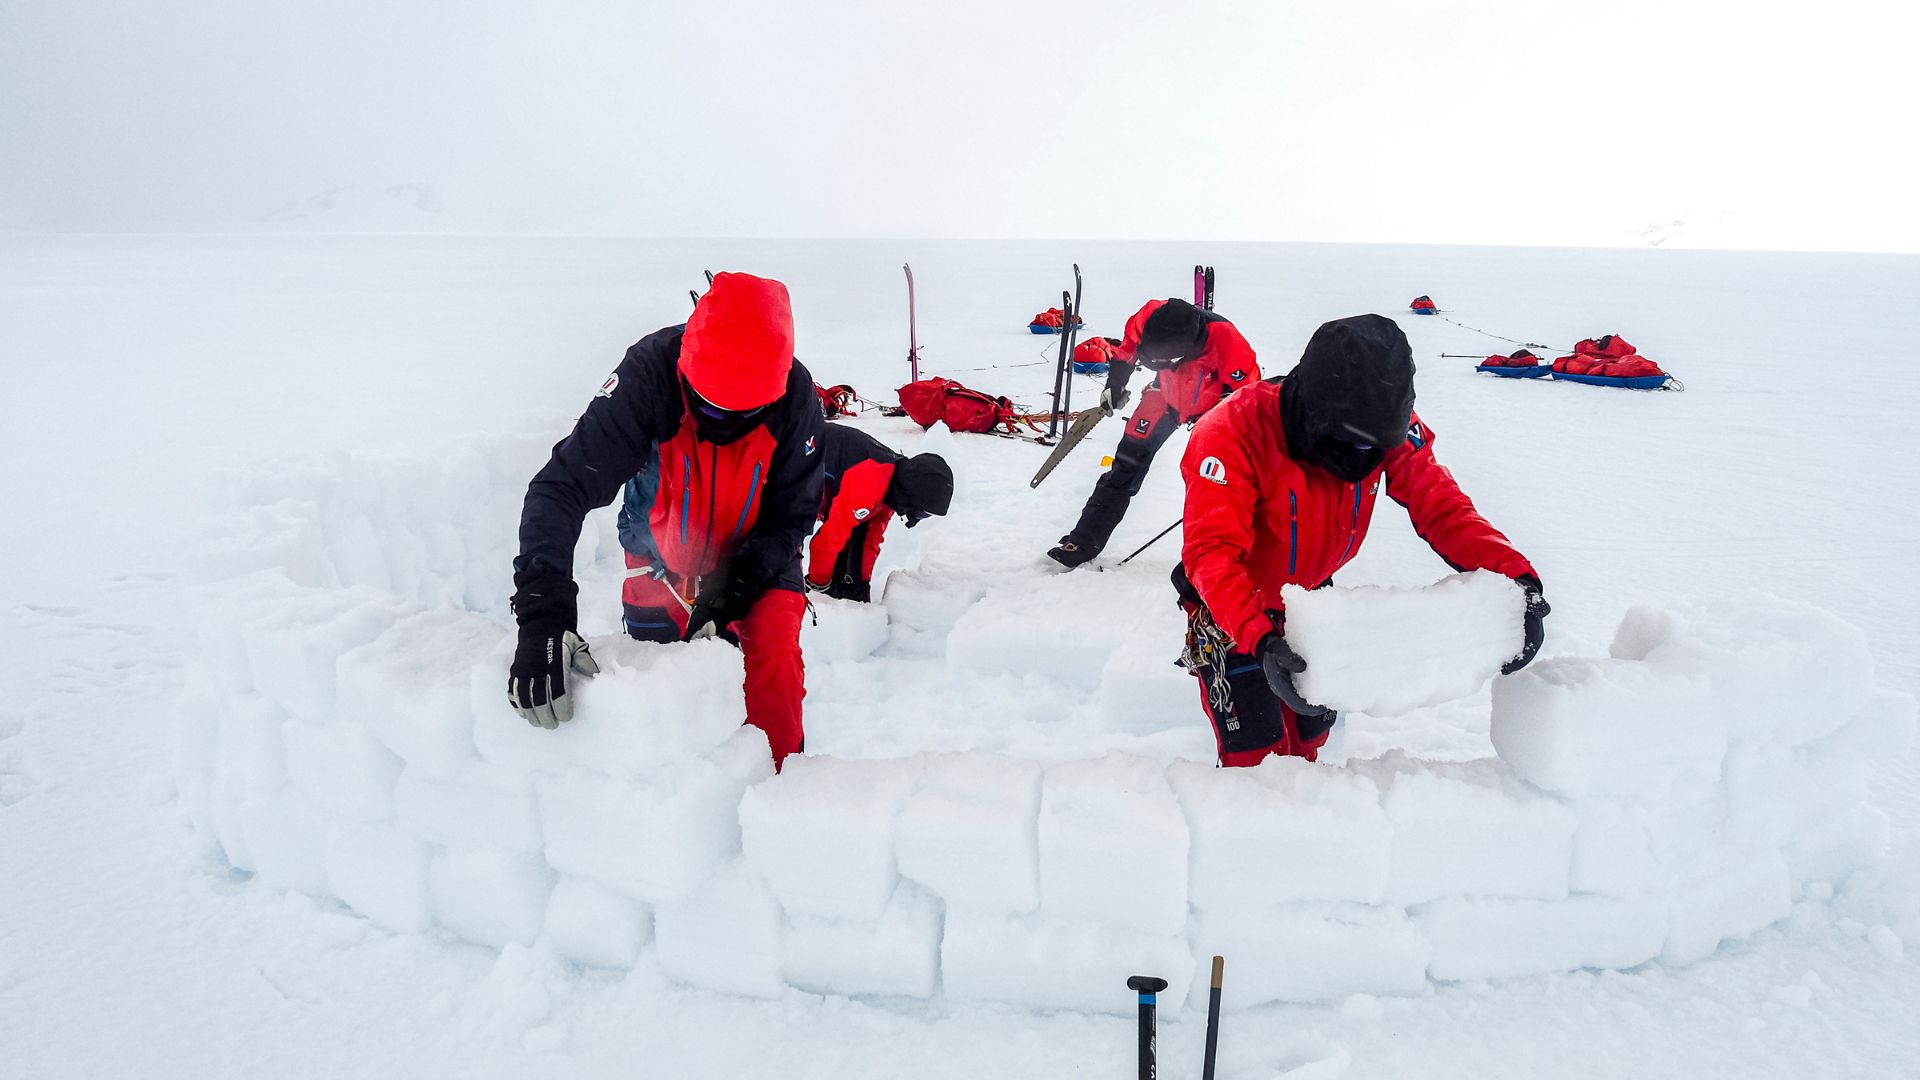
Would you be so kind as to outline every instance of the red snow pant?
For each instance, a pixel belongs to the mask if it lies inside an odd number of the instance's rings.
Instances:
[[[1208,610],[1196,600],[1183,597],[1181,605],[1189,617],[1188,647],[1181,661],[1198,680],[1202,705],[1213,726],[1220,764],[1224,767],[1252,767],[1270,755],[1300,757],[1312,761],[1326,742],[1337,715],[1330,711],[1322,716],[1302,717],[1283,703],[1267,681],[1257,656],[1233,650],[1229,639],[1218,628]],[[1185,575],[1177,571],[1176,588]]]
[[[744,687],[747,722],[766,733],[777,770],[788,755],[803,750],[804,665],[798,639],[806,602],[802,593],[774,587],[762,595],[743,617],[725,628],[737,639],[745,665]],[[628,635],[643,641],[678,642],[685,633],[690,606],[671,577],[657,578],[647,571],[652,565],[627,552],[628,574],[621,593]]]

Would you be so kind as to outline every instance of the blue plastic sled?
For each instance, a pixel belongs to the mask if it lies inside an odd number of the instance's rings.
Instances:
[[[1031,323],[1028,327],[1030,333],[1038,335],[1056,335],[1062,332],[1062,327],[1049,326],[1039,323]]]
[[[1525,379],[1538,378],[1550,374],[1551,370],[1547,365],[1536,365],[1520,367],[1481,364],[1476,366],[1476,371],[1505,378],[1518,378]]]
[[[1105,362],[1093,363],[1073,362],[1072,367],[1075,374],[1090,375],[1105,375],[1109,369],[1109,364]]]
[[[1600,376],[1568,373],[1556,371],[1552,373],[1553,379],[1600,386],[1641,390],[1655,390],[1663,388],[1671,380],[1669,375],[1626,377]]]
[[[1422,316],[1433,316],[1439,313],[1438,309],[1427,309],[1409,308],[1411,314]]]

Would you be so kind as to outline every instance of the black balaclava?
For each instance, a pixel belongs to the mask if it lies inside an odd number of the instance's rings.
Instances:
[[[902,516],[910,529],[926,516],[944,516],[950,508],[954,487],[953,474],[947,462],[937,454],[923,453],[897,463],[883,500],[886,506]]]
[[[1284,379],[1281,398],[1282,422],[1290,456],[1323,469],[1349,483],[1357,483],[1379,466],[1387,453],[1406,439],[1414,400],[1414,366],[1410,346],[1402,330],[1390,318],[1369,314],[1326,322],[1315,331],[1294,370]]]
[[[727,410],[714,405],[699,395],[683,377],[682,383],[688,409],[695,421],[696,433],[701,440],[716,445],[728,445],[743,437],[761,423],[771,405],[747,410]]]
[[[1185,300],[1170,298],[1146,318],[1142,328],[1141,337],[1134,360],[1152,365],[1162,365],[1195,356],[1204,351],[1207,341],[1207,321],[1201,310]]]

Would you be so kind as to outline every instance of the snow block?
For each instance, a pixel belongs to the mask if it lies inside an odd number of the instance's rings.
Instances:
[[[381,822],[393,815],[393,794],[402,765],[399,759],[373,739],[363,726],[347,723],[316,727],[296,719],[286,721],[281,728],[290,780],[329,814],[366,822]]]
[[[1159,1008],[1173,1014],[1183,1006],[1193,981],[1194,961],[1185,937],[1174,935],[1151,935],[1099,925],[1085,918],[1050,919],[1039,915],[997,915],[949,910],[941,946],[941,979],[948,1001],[1000,1002],[1037,1009],[1071,1010],[1131,1016],[1136,1012],[1135,996],[1124,989],[1127,977],[1143,973],[1161,973],[1170,985],[1159,996]]]
[[[1494,684],[1490,734],[1497,754],[1517,775],[1540,788],[1571,797],[1602,795],[1656,798],[1681,781],[1709,783],[1718,778],[1727,748],[1727,712],[1714,695],[1712,684],[1701,675],[1626,659],[1557,658],[1538,662]]]
[[[1508,783],[1492,761],[1449,765],[1426,763],[1410,771],[1390,772],[1382,804],[1395,833],[1385,898],[1392,904],[1413,904],[1451,896],[1494,896],[1554,900],[1567,896],[1576,819],[1562,804]],[[1397,756],[1367,766],[1392,768]]]
[[[1696,876],[1673,891],[1669,908],[1671,930],[1660,955],[1665,962],[1688,965],[1712,954],[1723,940],[1743,938],[1787,916],[1791,910],[1790,876],[1785,860],[1776,852],[1757,857],[1698,868]]]
[[[274,793],[286,784],[289,775],[287,753],[282,737],[282,726],[287,723],[287,713],[275,704],[257,695],[243,692],[229,695],[218,707],[214,759],[214,773],[227,781],[230,789],[246,795]]]
[[[790,913],[781,940],[781,971],[788,984],[819,993],[847,996],[880,995],[931,998],[936,986],[942,931],[941,905],[936,900],[909,884],[901,884],[877,920],[869,922],[819,919]]]
[[[270,886],[322,898],[330,896],[327,879],[328,824],[317,805],[301,790],[290,784],[271,794],[248,797],[237,809],[247,851],[251,854],[257,879]]]
[[[737,809],[747,788],[774,774],[765,735],[756,728],[742,727],[717,751],[706,758],[683,758],[668,764],[669,771],[644,779],[616,780],[584,771],[536,778],[535,788],[547,862],[559,872],[589,877],[632,898],[657,903],[677,896],[703,882],[741,849]]]
[[[804,754],[790,756],[780,773],[746,790],[738,806],[745,868],[763,877],[788,914],[867,922],[878,920],[899,884],[892,844],[894,820],[914,786],[921,759],[847,760]]]
[[[1040,676],[1092,693],[1114,645],[1109,635],[1098,632],[1063,634],[1057,621],[1040,618],[1009,620],[1008,612],[1073,610],[1084,626],[1099,619],[1101,611],[1112,606],[1112,601],[1091,592],[1086,585],[1055,577],[1023,590],[991,590],[955,622],[948,637],[948,667],[956,674],[975,672],[998,676]]]
[[[615,777],[639,777],[658,772],[681,756],[706,753],[726,742],[745,722],[741,651],[719,639],[681,644],[644,643],[618,635],[591,639],[591,648],[602,671],[594,677],[573,679],[569,693],[576,696],[573,719],[552,731],[533,725],[514,712],[506,698],[510,654],[503,651],[474,668],[470,688],[475,740],[480,754],[489,761],[515,769],[558,772],[582,768]]]
[[[405,618],[377,639],[339,657],[337,717],[362,724],[388,749],[421,773],[446,776],[475,755],[470,697],[470,670],[475,660],[499,650],[508,632],[485,618],[471,614],[436,611]]]
[[[1920,725],[1920,702],[1911,694],[1880,690],[1876,690],[1858,712],[1845,723],[1832,739],[1835,745],[1845,745],[1869,761],[1899,760],[1910,753],[1915,745],[1916,727]]]
[[[1383,810],[1378,786],[1367,776],[1291,758],[1270,758],[1253,768],[1220,769],[1192,762],[1177,762],[1167,770],[1191,830],[1190,896],[1193,907],[1205,911],[1263,908],[1294,901],[1379,902],[1388,880],[1394,832]]]
[[[553,889],[545,911],[545,932],[558,954],[581,965],[622,969],[631,967],[651,935],[652,908],[617,894],[590,881],[573,877],[561,877]]]
[[[887,609],[883,605],[830,598],[821,593],[810,597],[816,618],[803,621],[800,640],[803,653],[808,663],[829,663],[859,660],[870,656],[887,641],[890,632]]]
[[[535,857],[494,849],[456,848],[444,850],[433,861],[428,874],[432,909],[439,922],[462,939],[497,948],[513,943],[530,945],[543,929],[554,876],[547,866]]]
[[[1291,584],[1282,588],[1288,643],[1308,662],[1297,686],[1306,699],[1340,710],[1390,716],[1470,695],[1486,684],[1523,646],[1524,591],[1510,579],[1488,570],[1445,577],[1431,586],[1412,589],[1371,586],[1309,590]],[[1408,627],[1445,628],[1443,633],[1408,633]],[[1381,641],[1393,641],[1391,650],[1377,647]]]
[[[1654,849],[1654,842],[1646,817],[1633,806],[1611,799],[1572,800],[1566,805],[1575,818],[1569,885],[1572,891],[1622,899],[1637,899],[1659,885],[1661,868]]]
[[[245,821],[241,808],[250,797],[272,797],[278,792],[248,793],[238,782],[225,777],[216,777],[208,785],[207,814],[210,819],[212,833],[229,865],[244,871],[253,872],[257,869],[246,838]]]
[[[1638,606],[1628,612],[1617,631],[1610,652],[1616,659],[1638,661],[1669,672],[1695,674],[1705,679],[1735,741],[1765,741],[1797,745],[1830,735],[1866,704],[1872,692],[1873,663],[1861,631],[1823,609],[1759,593],[1742,596]]]
[[[367,590],[311,591],[245,624],[244,641],[253,682],[259,691],[298,718],[317,725],[329,722],[336,708],[336,662],[343,653],[377,639],[409,611],[386,595]]]
[[[657,951],[662,970],[672,979],[689,985],[759,998],[777,998],[785,992],[780,965],[781,916],[779,906],[764,881],[731,864],[687,895],[659,904],[655,916]]]
[[[1283,905],[1256,914],[1203,912],[1196,919],[1193,934],[1196,986],[1205,980],[1212,955],[1229,958],[1222,1008],[1239,1009],[1274,1002],[1314,1003],[1340,1000],[1350,995],[1415,996],[1425,992],[1432,949],[1401,910],[1357,905]]]
[[[1869,868],[1879,861],[1887,850],[1891,831],[1888,817],[1876,808],[1860,805],[1843,815],[1809,828],[1794,838],[1785,851],[1792,881],[1796,886],[1815,881],[1841,883],[1857,871]]]
[[[417,933],[426,930],[433,922],[427,891],[427,870],[432,850],[427,844],[386,824],[342,823],[328,830],[325,861],[328,891],[358,913],[386,929],[400,933]]]
[[[1626,969],[1658,957],[1669,934],[1668,916],[1664,904],[1650,900],[1625,900],[1593,896],[1572,896],[1559,901],[1447,899],[1425,906],[1414,914],[1414,925],[1433,944],[1432,977],[1441,980],[1499,978],[1570,971],[1582,968]]]
[[[413,834],[449,847],[493,847],[524,854],[540,854],[544,845],[532,788],[523,775],[473,759],[448,776],[429,776],[409,765],[400,772],[394,792],[395,815],[400,826]]]
[[[320,584],[330,578],[323,538],[313,519],[313,503],[300,500],[282,499],[269,505],[253,506],[231,512],[208,525],[184,559],[181,579],[191,585],[224,583],[232,579],[265,571],[283,574],[303,584]]]
[[[900,873],[953,905],[989,912],[1030,912],[1040,904],[1037,827],[1043,767],[1033,761],[982,752],[926,755],[918,784],[894,822],[894,847]]]
[[[1187,921],[1189,837],[1186,822],[1160,763],[1116,752],[1098,759],[1055,765],[1044,775],[1038,826],[1042,912],[1062,920],[1079,920],[1147,934],[1179,934]]]
[[[1120,639],[1101,672],[1097,708],[1107,730],[1128,733],[1149,734],[1205,722],[1199,710],[1197,681],[1174,662],[1182,646],[1178,629],[1163,639],[1149,634],[1130,634]]]

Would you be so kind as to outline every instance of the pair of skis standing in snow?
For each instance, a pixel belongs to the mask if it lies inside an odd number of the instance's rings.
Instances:
[[[621,530],[629,567],[624,598],[628,632],[647,641],[729,636],[743,651],[748,721],[767,732],[776,764],[802,748],[803,671],[797,638],[804,605],[800,550],[818,518],[828,519],[813,543],[813,586],[846,585],[861,600],[888,512],[915,520],[948,510],[952,474],[934,454],[903,460],[861,433],[824,424],[811,376],[793,357],[793,325],[784,285],[743,274],[720,274],[685,326],[663,329],[637,343],[529,487],[521,521],[514,604],[521,631],[509,681],[509,700],[530,721],[551,727],[570,716],[567,679],[598,671],[577,630],[571,554],[586,512],[628,489]],[[1291,374],[1262,382],[1254,351],[1228,320],[1178,299],[1149,302],[1129,321],[1100,403],[1114,411],[1136,366],[1156,373],[1077,525],[1049,555],[1071,568],[1096,557],[1137,493],[1154,456],[1179,423],[1195,425],[1180,467],[1186,488],[1182,557],[1172,576],[1190,627],[1182,662],[1197,676],[1224,766],[1252,765],[1272,753],[1314,757],[1334,723],[1330,711],[1302,699],[1293,685],[1305,662],[1286,644],[1281,585],[1324,586],[1359,551],[1383,480],[1435,552],[1457,569],[1489,569],[1513,578],[1527,590],[1524,648],[1507,670],[1528,663],[1540,644],[1547,607],[1533,566],[1483,518],[1433,454],[1433,434],[1414,412],[1412,350],[1396,323],[1375,314],[1337,320],[1318,328]],[[843,496],[822,504],[831,482]]]

